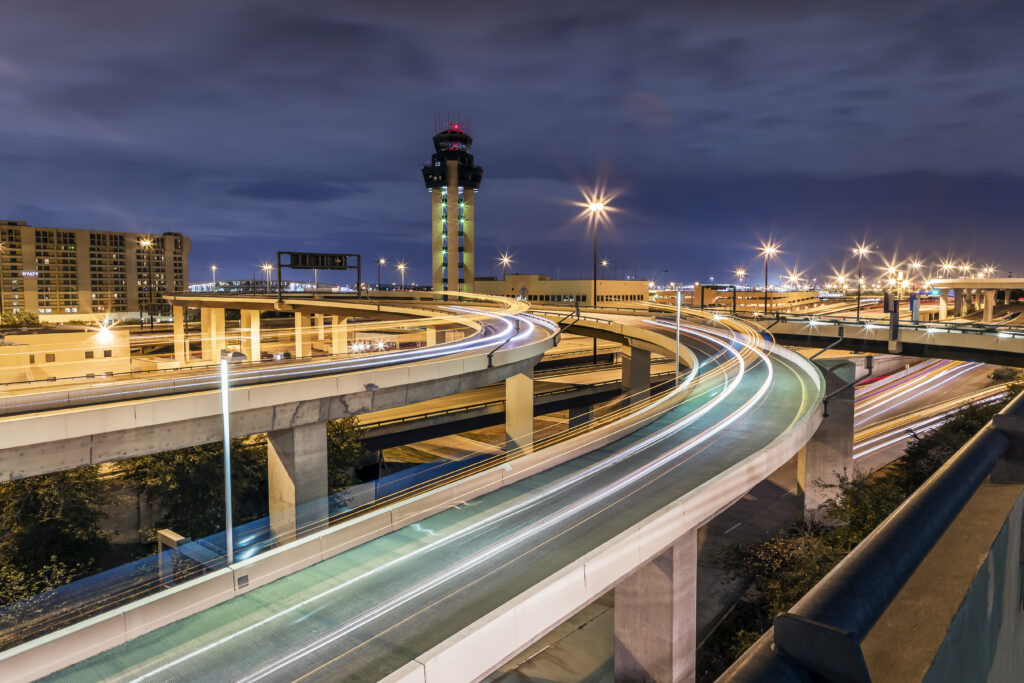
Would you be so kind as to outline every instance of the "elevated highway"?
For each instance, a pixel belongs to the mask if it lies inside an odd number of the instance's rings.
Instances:
[[[770,344],[743,322],[709,327],[686,322],[683,341],[696,362],[677,389],[650,399],[641,387],[621,414],[553,443],[507,457],[455,481],[395,501],[337,527],[314,534],[243,566],[232,566],[181,589],[178,601],[205,601],[211,608],[138,637],[130,635],[141,617],[137,607],[41,643],[30,643],[7,654],[5,664],[23,675],[37,674],[75,657],[59,645],[76,641],[96,653],[130,640],[54,676],[54,681],[105,678],[113,680],[274,680],[315,679],[441,681],[472,680],[492,670],[597,596],[616,586],[617,649],[623,646],[622,666],[651,664],[645,643],[666,627],[683,666],[694,635],[672,627],[686,621],[678,615],[693,607],[696,530],[812,441],[821,421],[825,384],[819,371],[802,357]],[[636,338],[633,327],[645,331],[634,345],[674,349],[675,324],[595,313],[573,324]],[[667,564],[670,584],[660,583],[650,568]]]
[[[901,320],[894,334],[890,326],[876,321],[857,321],[852,318],[832,316],[796,316],[782,314],[776,317],[758,318],[763,326],[781,343],[799,346],[827,346],[839,349],[871,353],[902,353],[909,356],[975,361],[1019,367],[1024,367],[1024,327],[1008,325],[988,325],[969,322],[911,323]]]
[[[555,342],[557,328],[553,323],[515,310],[468,309],[441,314],[444,321],[474,324],[477,331],[466,338],[429,347],[367,356],[319,358],[283,363],[250,363],[231,372],[232,437],[290,429],[461,392],[527,372]],[[180,371],[51,389],[32,389],[0,397],[0,429],[5,437],[0,447],[0,481],[13,479],[219,441],[222,433],[218,372],[204,368],[187,368]],[[364,304],[369,310],[435,319],[439,312]],[[319,302],[321,309],[359,310],[360,304]]]

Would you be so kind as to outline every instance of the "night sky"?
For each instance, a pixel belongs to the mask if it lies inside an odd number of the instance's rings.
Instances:
[[[611,259],[608,275],[688,281],[725,278],[738,265],[759,272],[755,245],[771,235],[782,242],[782,265],[821,276],[841,266],[855,240],[867,238],[887,256],[962,257],[1023,276],[1024,152],[1024,2],[822,2],[717,0],[712,3],[559,1],[500,3],[211,1],[165,3],[40,1],[5,5],[0,22],[0,217],[48,226],[186,233],[192,237],[192,280],[201,280],[215,262],[224,276],[247,277],[278,249],[355,252],[409,262],[408,282],[429,276],[429,205],[419,168],[429,161],[435,118],[468,118],[484,180],[477,202],[477,274],[489,275],[500,250],[514,253],[516,271],[589,277],[591,249],[584,224],[573,221],[577,188],[603,177],[618,193],[614,229],[601,233],[601,256]]]

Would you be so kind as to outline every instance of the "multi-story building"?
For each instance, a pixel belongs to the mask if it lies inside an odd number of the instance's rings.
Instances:
[[[190,239],[179,233],[150,234],[36,227],[21,221],[0,221],[0,312],[36,312],[42,320],[59,321],[94,318],[118,319],[137,318],[144,314],[167,315],[168,309],[162,298],[165,294],[187,290]]]

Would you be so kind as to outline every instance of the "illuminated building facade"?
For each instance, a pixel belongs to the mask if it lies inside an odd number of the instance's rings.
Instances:
[[[138,318],[144,310],[159,316],[170,313],[163,299],[164,294],[185,291],[188,281],[189,238],[179,233],[152,235],[138,233],[35,227],[24,222],[0,220],[0,294],[3,312],[29,312],[38,314],[41,319],[53,322],[99,318],[119,319]]]
[[[432,284],[435,291],[452,290],[474,292],[474,196],[480,185],[484,169],[475,165],[471,152],[472,138],[463,130],[464,125],[452,122],[447,128],[433,137],[435,151],[431,159],[431,164],[422,168],[425,184],[431,195]]]

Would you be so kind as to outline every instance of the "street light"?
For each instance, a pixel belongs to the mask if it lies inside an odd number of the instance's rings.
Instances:
[[[147,306],[150,317],[150,329],[153,330],[153,294],[152,271],[152,253],[153,241],[149,238],[142,238],[139,243],[147,253],[147,264],[148,276],[147,283],[148,301]],[[144,326],[140,319],[140,327]]]
[[[747,274],[747,271],[743,268],[737,268],[734,272],[734,274],[738,280],[739,284],[743,285],[743,281]]]
[[[216,291],[216,287],[217,283],[216,278],[216,272],[218,268],[216,265],[211,265],[212,280],[212,284],[211,291]]]
[[[856,255],[858,259],[857,284],[857,295],[856,318],[860,322],[861,312],[861,304],[863,277],[862,274],[862,261],[863,257],[871,253],[869,247],[866,243],[860,243],[853,250],[854,255]]]
[[[606,259],[602,259],[600,264],[602,269],[602,279],[606,279],[606,275],[605,270],[609,263],[610,262]]]
[[[223,437],[223,453],[225,496],[225,509],[226,553],[228,566],[233,564],[233,553],[234,547],[233,538],[232,501],[230,458],[230,423],[229,400],[229,363],[245,362],[246,356],[239,352],[228,352],[225,348],[221,351],[220,372],[220,379]]]
[[[504,280],[506,272],[513,262],[513,260],[508,252],[504,252],[497,259],[502,269],[502,276]]]
[[[404,262],[400,262],[395,266],[399,271],[401,275],[401,285],[403,291],[405,287],[404,278],[405,280],[405,272],[408,266]]]
[[[261,268],[264,272],[266,279],[267,284],[266,286],[268,295],[271,291],[271,274],[274,269],[274,265],[267,263],[262,263]]]
[[[768,310],[768,265],[769,259],[775,256],[779,251],[779,244],[771,240],[767,243],[762,243],[760,250],[765,262],[764,295],[764,312],[767,316]]]
[[[3,298],[4,294],[3,287],[3,281],[6,276],[4,270],[3,257],[3,253],[6,247],[4,243],[0,242],[0,316],[2,316],[4,311],[4,303]]]
[[[381,288],[381,267],[386,263],[386,259],[383,257],[379,257],[376,262],[378,267],[378,272],[377,291],[379,292]]]

